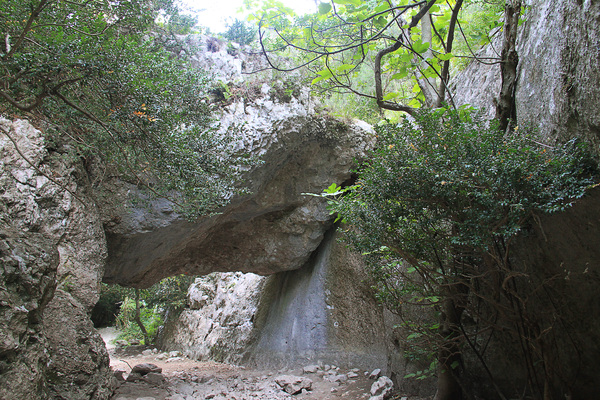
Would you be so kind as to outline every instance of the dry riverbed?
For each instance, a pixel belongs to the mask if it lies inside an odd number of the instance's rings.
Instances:
[[[219,363],[191,360],[176,352],[161,353],[154,349],[141,346],[132,346],[125,348],[117,348],[112,341],[116,336],[116,332],[111,327],[100,330],[111,356],[111,368],[116,371],[123,371],[123,380],[113,379],[116,387],[112,400],[252,400],[262,399],[267,400],[292,399],[337,400],[343,399],[354,400],[367,400],[372,398],[371,389],[376,377],[369,374],[374,371],[345,370],[329,365],[314,365],[292,370],[264,371]],[[137,374],[132,372],[132,368],[140,364],[153,364],[161,370]],[[417,400],[413,398],[393,396],[398,399]],[[380,382],[385,383],[383,377]]]

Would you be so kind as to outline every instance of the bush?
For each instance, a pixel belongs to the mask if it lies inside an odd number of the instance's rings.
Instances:
[[[473,352],[489,372],[482,355],[488,345],[471,340],[481,332],[494,332],[498,318],[503,318],[502,331],[520,339],[526,357],[535,361],[523,367],[536,382],[538,373],[552,370],[536,349],[548,347],[547,338],[531,327],[544,325],[534,311],[529,313],[515,283],[517,279],[530,280],[526,272],[517,271],[510,252],[510,241],[542,214],[564,210],[594,185],[598,170],[584,143],[574,140],[553,146],[541,144],[531,135],[518,129],[506,135],[499,131],[496,124],[481,120],[465,109],[456,111],[442,110],[424,112],[398,124],[385,124],[377,128],[378,145],[358,172],[358,182],[350,188],[331,187],[325,195],[334,198],[329,205],[346,221],[345,239],[365,255],[381,301],[401,315],[404,307],[424,306],[430,309],[422,315],[437,316],[437,322],[407,319],[404,324],[418,344],[427,347],[421,352],[412,350],[413,354],[436,354],[439,378],[455,379],[463,375],[461,353],[467,349]],[[467,315],[473,326],[464,326],[463,315]],[[544,388],[528,388],[534,393]]]

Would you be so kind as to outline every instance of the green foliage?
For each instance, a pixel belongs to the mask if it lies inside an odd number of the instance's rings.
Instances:
[[[256,40],[257,34],[257,29],[250,24],[244,21],[240,20],[236,18],[236,19],[231,22],[226,23],[227,30],[221,35],[229,41],[235,42],[241,45],[248,45],[252,43]]]
[[[189,32],[193,20],[180,14],[170,0],[113,2],[105,0],[96,0],[80,4],[63,0],[3,1],[0,5],[0,29],[5,36],[4,45],[0,47],[3,69],[0,75],[0,112],[17,113],[34,112],[35,116],[48,120],[54,128],[56,143],[70,142],[84,158],[100,158],[105,163],[116,165],[136,183],[140,184],[155,195],[166,196],[176,203],[179,209],[192,218],[224,204],[237,190],[234,185],[237,166],[246,163],[245,159],[234,153],[230,145],[236,135],[217,135],[207,98],[211,83],[204,72],[192,67],[185,56],[175,57],[165,49],[173,33]],[[159,17],[165,22],[162,30],[153,22]]]
[[[382,101],[419,109],[426,103],[425,89],[441,92],[440,80],[448,81],[448,72],[444,72],[444,64],[449,63],[449,70],[455,71],[464,67],[478,49],[489,41],[489,32],[499,26],[501,19],[498,15],[503,3],[496,1],[467,0],[459,4],[455,1],[437,1],[429,10],[433,28],[417,23],[413,24],[412,19],[426,3],[402,0],[391,3],[383,0],[361,2],[335,0],[320,3],[317,12],[312,15],[298,16],[277,1],[264,2],[261,7],[254,5],[252,20],[260,24],[262,32],[261,39],[268,52],[277,52],[297,66],[306,66],[312,75],[312,84],[319,93],[351,94],[347,109],[354,109],[357,94],[373,102],[377,99],[373,78],[365,79],[364,74],[368,69],[373,77],[377,56],[384,49],[396,44],[394,51],[386,53],[381,62]],[[284,70],[291,68],[286,61],[281,63],[273,58],[274,67]],[[456,24],[452,18],[455,8],[458,14]],[[453,48],[450,44],[456,36],[457,47]],[[444,93],[436,93],[443,98]]]
[[[135,302],[131,297],[125,297],[121,305],[119,313],[116,319],[116,326],[120,332],[117,338],[119,340],[124,340],[128,341],[137,340],[146,345],[150,345],[152,343],[144,343],[144,338],[139,326],[134,322],[136,309]],[[149,308],[144,305],[140,311],[140,318],[146,329],[149,338],[155,338],[158,332],[158,328],[163,324],[161,310],[156,306]]]
[[[495,123],[481,120],[466,109],[455,111],[442,109],[421,113],[398,124],[377,126],[378,144],[359,170],[357,184],[343,189],[336,186],[328,188],[322,196],[328,199],[332,212],[338,213],[346,221],[345,239],[365,255],[379,300],[405,319],[404,327],[410,334],[407,356],[429,363],[432,354],[438,354],[438,369],[457,368],[460,355],[466,345],[483,363],[487,343],[474,340],[480,332],[496,330],[495,321],[503,317],[502,331],[509,330],[524,343],[523,351],[543,365],[535,349],[545,345],[543,337],[525,327],[538,325],[537,312],[528,313],[521,293],[517,294],[515,280],[522,276],[526,283],[533,279],[523,272],[516,272],[510,249],[511,240],[542,214],[563,211],[596,183],[598,169],[585,144],[576,140],[551,146],[538,143],[534,136],[520,129],[508,134],[500,132]],[[460,317],[463,311],[477,327],[463,327]],[[426,369],[410,377],[424,378],[430,375]],[[536,372],[534,367],[524,366],[532,377]],[[449,349],[444,355],[438,349]]]
[[[446,265],[453,259],[455,246],[466,246],[472,249],[487,250],[495,237],[508,238],[520,231],[534,213],[545,213],[563,210],[584,194],[587,187],[594,183],[595,164],[588,154],[583,144],[575,140],[553,147],[538,144],[530,134],[517,132],[504,136],[494,125],[471,116],[467,111],[454,112],[442,110],[422,113],[413,121],[406,120],[400,124],[390,124],[377,127],[378,145],[370,160],[360,172],[359,182],[336,205],[336,209],[349,221],[361,227],[360,233],[352,234],[361,249],[383,253],[394,253],[399,246],[417,264]]]
[[[151,340],[155,338],[158,328],[163,322],[163,318],[168,310],[176,312],[184,308],[188,289],[195,277],[184,275],[180,275],[166,278],[147,289],[139,289],[140,303],[140,318],[146,329]],[[136,339],[143,340],[143,335],[135,320],[135,290],[131,288],[125,288],[118,285],[109,285],[103,284],[100,299],[97,305],[98,310],[92,314],[101,316],[112,310],[118,310],[115,321],[117,326],[122,332],[119,338],[126,340]],[[93,318],[94,322],[99,325],[100,321]]]

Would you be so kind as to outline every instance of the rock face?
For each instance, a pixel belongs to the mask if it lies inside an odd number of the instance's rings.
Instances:
[[[592,347],[599,341],[597,319],[588,316],[599,314],[597,296],[600,280],[594,268],[597,264],[600,233],[598,229],[600,192],[596,188],[564,212],[540,217],[527,233],[512,244],[515,269],[523,276],[515,280],[523,305],[523,317],[539,332],[543,332],[535,346],[542,349],[548,375],[536,370],[541,383],[551,375],[545,390],[557,397],[588,398],[596,396],[595,392],[600,383],[597,376],[590,372],[598,369],[598,360]],[[569,1],[531,0],[517,40],[519,57],[518,78],[515,95],[518,126],[535,128],[541,139],[549,143],[581,137],[592,143],[596,152],[600,155],[600,115],[597,108],[600,103],[600,2],[587,0]],[[473,63],[454,81],[457,104],[470,104],[485,110],[485,115],[494,117],[494,100],[500,86],[500,69],[498,65],[489,66]],[[524,365],[522,351],[515,337],[497,332],[485,358],[496,374],[496,382],[508,392],[526,384],[522,380],[527,372],[515,366]],[[490,388],[482,370],[473,380],[481,394]],[[497,57],[491,46],[481,54]],[[505,354],[513,354],[509,361]]]
[[[106,253],[104,236],[96,209],[87,192],[85,174],[78,160],[67,157],[65,153],[46,151],[44,135],[25,120],[12,121],[2,118],[0,122],[0,150],[2,170],[0,177],[0,218],[11,223],[13,229],[19,231],[19,240],[43,242],[31,248],[31,255],[24,254],[20,267],[24,273],[28,273],[27,265],[34,254],[58,254],[58,266],[46,265],[44,274],[34,271],[35,263],[31,265],[33,280],[23,279],[24,294],[37,285],[39,292],[38,306],[32,298],[29,322],[32,326],[32,343],[37,332],[45,332],[39,344],[49,357],[47,370],[36,378],[45,380],[48,398],[90,399],[107,399],[108,357],[102,339],[95,332],[89,318],[91,309],[98,299],[100,282]],[[44,265],[45,256],[39,255],[39,265]],[[32,365],[30,374],[37,374]],[[10,269],[3,272],[10,277]],[[8,330],[21,328],[17,325]]]
[[[39,233],[24,233],[9,229],[9,221],[0,217],[0,398],[7,399],[24,400],[34,398],[41,398],[45,397],[44,379],[48,357],[46,353],[47,341],[42,328],[42,313],[54,293],[56,271],[58,264],[58,251]]]
[[[600,3],[590,0],[574,1],[528,0],[529,6],[517,40],[517,47],[519,55],[518,77],[516,91],[517,118],[519,125],[533,127],[548,141],[569,139],[575,136],[585,138],[597,145],[600,141],[600,116],[597,111],[600,100],[600,50],[598,46],[600,39]],[[470,104],[488,110],[488,115],[494,116],[494,97],[499,93],[500,77],[500,68],[498,64],[491,66],[473,63],[456,79],[455,100],[459,104]],[[491,46],[484,51],[485,56],[498,57]]]
[[[246,97],[239,97],[221,110],[220,120],[222,133],[237,126],[240,136],[238,146],[261,158],[263,163],[248,171],[243,180],[247,183],[252,194],[235,199],[216,216],[192,223],[181,219],[165,202],[155,201],[149,209],[120,210],[103,208],[106,224],[109,255],[104,282],[139,287],[147,287],[165,277],[183,273],[202,275],[215,271],[233,271],[252,272],[264,275],[301,268],[319,245],[332,222],[322,200],[303,193],[320,193],[332,183],[342,184],[350,178],[354,158],[362,156],[372,141],[371,129],[367,124],[349,121],[340,121],[328,116],[319,115],[307,93],[298,89],[286,98],[275,88],[293,83],[271,82],[256,80],[247,82],[249,86]],[[107,182],[107,192],[114,191],[119,182]],[[233,57],[222,51],[221,58]]]
[[[318,362],[368,369],[387,366],[387,342],[383,312],[377,305],[369,288],[368,278],[362,270],[359,256],[350,254],[336,239],[337,235],[332,230],[326,234],[323,243],[302,268],[295,271],[286,271],[267,277],[237,273],[218,273],[197,279],[189,292],[190,309],[185,309],[175,322],[170,324],[163,338],[162,346],[167,349],[179,349],[192,358],[217,360],[269,368],[296,367]]]

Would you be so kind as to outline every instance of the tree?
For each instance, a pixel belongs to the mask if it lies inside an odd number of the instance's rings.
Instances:
[[[444,0],[414,1],[410,0],[364,2],[356,0],[334,0],[320,4],[318,14],[290,20],[294,12],[275,2],[270,2],[253,17],[259,22],[259,37],[263,50],[272,68],[285,71],[301,67],[309,68],[314,77],[312,82],[324,90],[348,93],[373,99],[383,109],[413,113],[422,106],[439,107],[446,102],[452,104],[452,96],[448,89],[452,61],[463,57],[474,58],[473,50],[483,43],[481,37],[489,38],[489,31],[498,26],[500,18],[492,19],[492,23],[481,27],[470,43],[460,20],[461,13],[470,7],[474,11],[482,6],[482,1]],[[368,65],[374,75],[374,88],[370,91],[359,91],[354,78],[363,65]],[[300,61],[290,66],[288,60],[278,61],[272,57],[272,53],[300,55]],[[485,2],[489,13],[497,13],[501,8],[498,1]],[[467,54],[454,54],[455,42],[458,38]],[[412,81],[412,89],[407,90],[400,82]],[[519,9],[513,8],[518,21],[510,20],[511,25],[518,22]],[[498,59],[478,60],[482,62],[500,62]]]
[[[553,326],[564,311],[552,308],[550,320],[541,319],[539,310],[530,309],[526,287],[532,292],[544,290],[549,282],[540,282],[527,271],[523,271],[512,257],[511,244],[518,233],[536,221],[539,215],[563,210],[595,183],[598,175],[597,164],[583,144],[575,141],[552,147],[538,143],[531,135],[521,132],[505,135],[496,125],[479,119],[463,109],[456,111],[441,109],[436,111],[415,113],[413,121],[377,126],[378,145],[360,170],[356,185],[343,189],[334,186],[326,194],[332,207],[346,222],[345,237],[358,250],[366,255],[381,298],[391,309],[401,313],[404,307],[425,307],[431,311],[416,315],[439,316],[428,324],[408,319],[407,325],[435,357],[438,367],[438,383],[437,400],[463,398],[466,362],[463,356],[467,352],[480,362],[499,398],[510,398],[495,383],[495,372],[486,361],[486,349],[494,334],[507,334],[520,343],[522,364],[528,375],[528,385],[520,391],[536,398],[550,398],[548,391],[554,382],[560,382],[560,374],[549,356]]]
[[[67,140],[76,145],[81,156],[117,165],[135,182],[158,195],[167,196],[179,205],[179,209],[194,217],[224,204],[235,191],[234,182],[236,166],[244,162],[228,145],[235,137],[216,134],[210,108],[206,98],[211,82],[202,71],[191,67],[184,56],[175,56],[165,49],[166,36],[188,30],[191,20],[181,15],[170,0],[111,1],[107,0],[11,0],[0,4],[0,31],[4,34],[0,57],[2,64],[0,75],[0,111],[49,120],[59,141]],[[162,29],[154,23],[159,17],[163,22]]]

